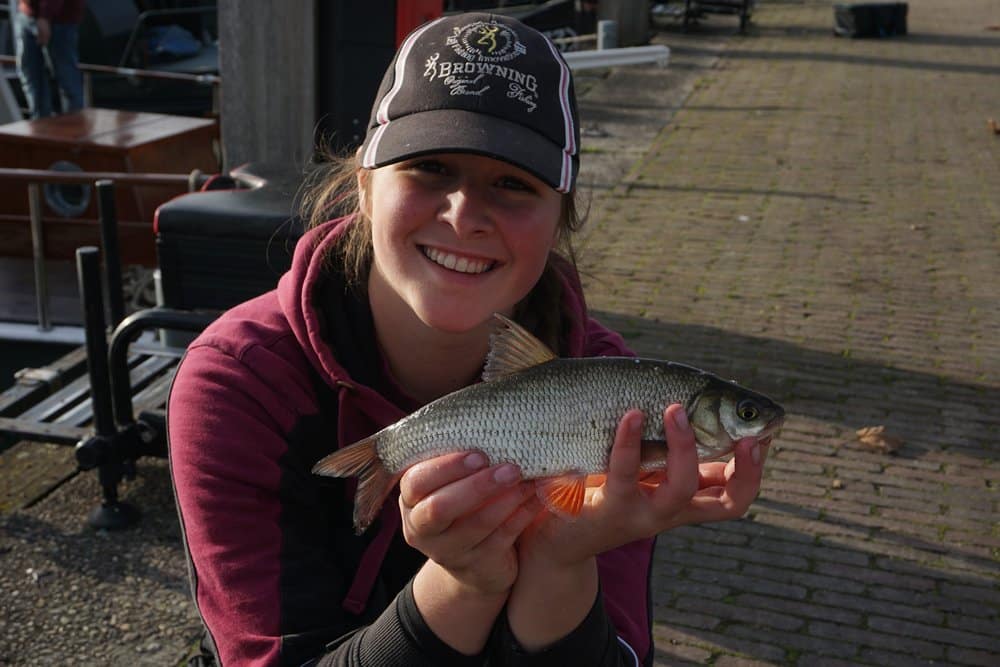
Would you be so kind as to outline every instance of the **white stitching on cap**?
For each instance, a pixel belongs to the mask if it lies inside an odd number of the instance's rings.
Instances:
[[[391,120],[388,115],[388,109],[393,99],[402,87],[406,63],[413,45],[422,33],[438,22],[446,19],[448,17],[442,17],[427,24],[411,33],[400,48],[400,52],[395,64],[395,70],[393,86],[380,102],[376,115],[376,119],[379,124],[365,152],[362,163],[363,168],[372,168],[375,164],[375,158],[378,145]]]
[[[567,193],[570,189],[570,183],[572,176],[572,155],[576,153],[575,138],[575,131],[569,99],[569,92],[570,76],[569,69],[551,40],[545,39],[560,69],[559,97],[565,135],[559,190]]]

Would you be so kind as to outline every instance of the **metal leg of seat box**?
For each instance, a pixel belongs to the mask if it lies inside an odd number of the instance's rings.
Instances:
[[[95,435],[81,441],[76,448],[76,458],[82,470],[97,468],[103,497],[101,504],[88,514],[88,523],[94,528],[112,530],[127,528],[138,521],[140,514],[137,508],[118,499],[118,485],[124,477],[133,477],[135,471],[134,460],[127,460],[123,454],[126,447],[114,421],[108,366],[108,349],[101,284],[99,251],[96,247],[88,246],[77,249],[76,254],[78,277],[83,308],[90,388]]]
[[[77,443],[75,455],[80,468],[86,470],[97,468],[103,495],[103,502],[89,514],[88,522],[92,527],[111,530],[129,527],[140,519],[139,509],[118,499],[118,484],[125,478],[134,479],[136,462],[142,456],[163,456],[166,451],[165,421],[154,412],[140,414],[138,420],[134,414],[128,359],[129,347],[144,330],[169,329],[199,332],[218,316],[218,312],[194,311],[180,311],[164,308],[151,308],[133,313],[118,324],[108,342],[103,316],[103,307],[95,248],[80,248],[77,252],[81,296],[85,310],[88,360],[95,434]]]

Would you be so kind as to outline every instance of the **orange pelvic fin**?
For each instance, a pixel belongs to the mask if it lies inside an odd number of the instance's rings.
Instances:
[[[581,473],[577,474],[572,473],[563,476],[540,479],[536,483],[537,494],[549,510],[563,518],[572,519],[578,516],[581,512],[585,496],[585,484],[587,476]]]
[[[377,453],[377,440],[373,436],[341,449],[322,459],[313,466],[312,473],[332,477],[358,477],[353,516],[355,529],[358,535],[362,534],[378,515],[387,497],[402,475],[389,473],[384,466]]]

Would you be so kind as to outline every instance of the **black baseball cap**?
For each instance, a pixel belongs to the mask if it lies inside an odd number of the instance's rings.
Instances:
[[[417,28],[405,38],[383,78],[373,108],[362,152],[362,167],[376,168],[425,154],[452,152],[480,154],[508,162],[528,171],[560,192],[571,192],[579,169],[579,130],[572,74],[557,48],[543,34],[511,17],[485,13],[463,13],[444,16]]]

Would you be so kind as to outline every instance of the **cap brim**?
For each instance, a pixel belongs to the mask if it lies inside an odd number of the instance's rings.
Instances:
[[[524,126],[488,114],[457,109],[421,111],[394,119],[385,126],[369,133],[368,142],[377,142],[373,150],[366,142],[364,167],[376,168],[429,153],[473,153],[508,162],[529,172],[560,192],[571,191],[578,169],[578,158],[570,155],[542,135]]]

